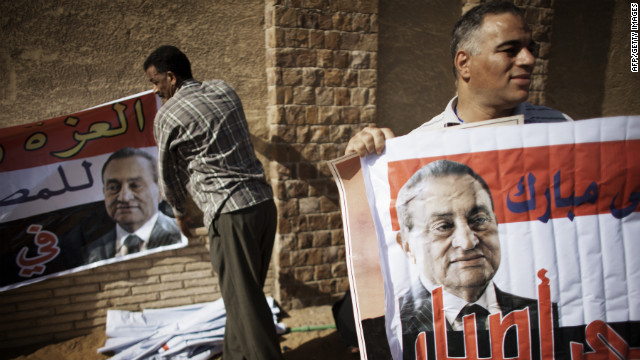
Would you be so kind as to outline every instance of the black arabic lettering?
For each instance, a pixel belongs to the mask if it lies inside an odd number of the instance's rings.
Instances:
[[[29,193],[29,189],[20,189],[8,196],[0,200],[0,206],[5,206],[30,201],[28,198]],[[15,196],[20,195],[17,197]]]
[[[93,187],[94,180],[90,171],[91,163],[85,160],[82,164],[85,170],[87,177],[87,183],[79,185],[73,186],[70,185],[62,166],[58,166],[57,170],[63,184],[63,188],[59,190],[52,190],[47,188],[40,190],[36,195],[29,196],[30,192],[28,189],[20,189],[6,197],[0,200],[0,206],[5,206],[12,205],[34,201],[40,199],[46,200],[52,197],[60,195],[67,192],[77,191]]]
[[[77,191],[92,187],[93,183],[93,178],[91,173],[90,168],[92,164],[85,160],[81,165],[84,167],[87,176],[88,182],[85,184],[74,186],[70,186],[66,177],[65,173],[63,172],[61,167],[58,167],[58,171],[60,174],[61,179],[67,191]]]
[[[59,190],[51,190],[46,188],[41,190],[32,198],[37,199],[42,199],[46,200],[54,196],[60,195],[66,192],[66,189],[63,188]]]
[[[575,206],[579,206],[587,202],[594,204],[596,203],[598,196],[598,187],[595,181],[589,184],[589,185],[582,196],[576,198],[574,204]]]
[[[517,202],[512,201],[509,194],[507,194],[507,207],[511,212],[516,213],[522,213],[530,211],[536,209],[535,188],[536,177],[530,172],[527,179],[529,191],[529,200]],[[516,197],[524,195],[525,191],[524,180],[524,176],[522,176],[517,184],[517,188],[518,192],[514,196]]]
[[[610,211],[613,216],[618,219],[622,219],[632,213],[637,209],[640,204],[640,192],[632,192],[627,200],[632,204],[628,206],[623,208],[615,208],[615,201],[619,193],[616,193],[611,202],[610,207]]]
[[[542,216],[538,217],[538,220],[542,222],[543,223],[547,223],[551,216],[551,205],[550,192],[549,188],[547,188],[544,195],[547,201],[547,206],[545,212]]]
[[[120,125],[118,128],[112,128],[111,123],[106,121],[96,122],[90,125],[88,133],[80,133],[76,130],[73,134],[74,140],[78,142],[76,145],[69,149],[58,152],[52,152],[51,155],[61,158],[68,158],[75,155],[85,146],[87,142],[95,139],[111,137],[123,134],[127,131],[127,120],[124,111],[126,109],[126,105],[120,103],[116,103],[112,107],[116,112]],[[75,126],[77,122],[73,125],[69,122],[64,122],[68,125]]]
[[[561,193],[561,171],[559,171],[554,175],[553,180],[554,195],[555,203],[556,207],[560,208],[563,207],[568,207],[572,205],[574,201],[574,196],[573,192],[569,197],[562,198]]]
[[[574,208],[588,202],[595,204],[598,197],[598,188],[596,182],[591,182],[582,196],[577,196],[573,193],[567,197],[563,198],[561,195],[561,171],[559,171],[554,175],[553,182],[555,206],[558,208],[569,207]],[[571,208],[566,215],[573,222],[575,215]]]

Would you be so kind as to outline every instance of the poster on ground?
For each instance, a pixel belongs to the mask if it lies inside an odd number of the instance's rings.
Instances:
[[[163,250],[187,246],[187,239],[182,235],[155,248],[152,243],[161,220],[167,220],[162,229],[175,228],[175,220],[157,211],[162,205],[158,196],[131,191],[125,194],[121,189],[154,185],[134,178],[134,167],[124,169],[126,181],[115,177],[108,190],[114,202],[105,201],[108,189],[103,182],[103,166],[112,153],[124,148],[138,149],[146,153],[155,162],[157,151],[153,135],[153,120],[161,102],[152,92],[148,91],[75,113],[29,124],[0,129],[0,232],[1,236],[0,259],[0,291],[6,290],[40,281],[49,277],[94,267]],[[123,232],[116,229],[116,221],[124,222],[116,214],[123,212],[134,214],[145,206],[158,214],[149,216],[157,221],[145,224],[147,244],[137,247],[143,250],[123,257],[116,250],[116,236]],[[113,212],[108,209],[107,202],[114,205]]]
[[[388,140],[383,155],[334,160],[332,166],[341,197],[347,252],[347,260],[362,358],[425,359],[551,359],[640,358],[640,240],[640,117],[619,117],[550,124],[537,124],[417,133]]]

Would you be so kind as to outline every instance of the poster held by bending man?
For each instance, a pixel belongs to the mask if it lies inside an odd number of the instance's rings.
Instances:
[[[0,292],[35,283],[43,280],[161,251],[176,249],[187,246],[187,238],[179,235],[174,221],[158,212],[159,197],[154,177],[157,150],[152,132],[152,121],[160,104],[152,92],[136,94],[84,110],[30,124],[3,128],[0,137],[0,182],[5,185],[0,194],[0,231],[3,235],[3,245],[0,251]],[[138,252],[127,257],[116,255],[117,247],[121,250],[128,233],[125,229],[135,232],[140,239],[137,244]],[[111,178],[111,187],[105,188],[103,174]],[[126,155],[119,159],[108,160],[113,153]],[[123,153],[123,148],[133,155]],[[105,162],[108,167],[102,172]]]
[[[158,209],[161,199],[158,184],[157,160],[150,154],[137,148],[125,147],[111,154],[102,166],[102,177],[105,208],[108,215],[115,223],[113,229],[90,243],[87,247],[85,255],[88,263],[145,251],[151,249],[187,241],[178,228],[175,220],[164,214]]]

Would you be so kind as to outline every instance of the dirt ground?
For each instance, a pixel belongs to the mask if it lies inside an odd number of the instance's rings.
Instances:
[[[350,351],[335,329],[326,330],[291,332],[280,336],[284,360],[324,360],[328,359],[343,360],[359,360],[359,354],[355,354]],[[98,330],[90,334],[40,348],[34,351],[26,352],[20,356],[7,358],[14,360],[103,360],[109,357],[97,353],[97,349],[103,346],[106,339],[104,331]],[[331,311],[331,306],[319,306],[287,311],[288,316],[280,320],[290,328],[318,325],[333,325],[334,321]],[[213,359],[219,359],[219,355]]]

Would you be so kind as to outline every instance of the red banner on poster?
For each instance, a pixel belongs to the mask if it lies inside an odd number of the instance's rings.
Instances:
[[[456,154],[445,156],[403,160],[389,163],[389,182],[391,194],[391,217],[394,230],[398,229],[397,216],[395,202],[398,192],[410,177],[421,167],[436,160],[443,159],[466,163],[477,172],[487,174],[486,181],[490,184],[501,184],[501,187],[491,186],[499,223],[505,223],[538,220],[546,222],[550,219],[565,217],[572,219],[576,216],[596,215],[610,213],[619,218],[627,216],[634,211],[639,211],[640,194],[633,191],[634,179],[640,179],[640,167],[629,167],[628,164],[635,162],[640,150],[640,140],[627,140],[602,143],[585,143],[489,151],[478,154]],[[492,170],[501,164],[519,164],[505,169],[505,173]],[[572,180],[563,182],[563,177]]]

